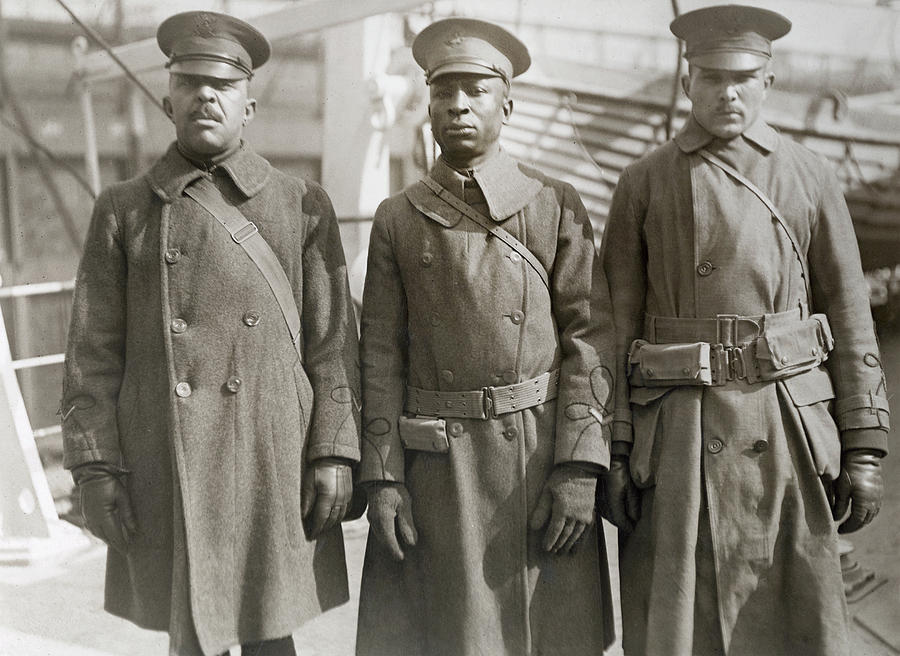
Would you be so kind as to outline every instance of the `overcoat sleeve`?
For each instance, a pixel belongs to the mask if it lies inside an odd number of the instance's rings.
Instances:
[[[646,290],[646,259],[642,233],[643,216],[635,207],[631,178],[627,169],[621,176],[615,189],[603,238],[601,253],[603,268],[608,280],[615,326],[615,406],[616,410],[613,434],[613,441],[633,442],[629,399],[629,387],[626,367],[629,349],[632,341],[642,335]]]
[[[117,426],[117,402],[124,371],[126,328],[125,305],[127,277],[127,263],[112,189],[105,189],[96,201],[77,274],[64,368],[63,391],[60,408],[64,448],[64,467],[70,469],[89,462],[103,462],[117,466],[123,466]]]
[[[863,276],[857,244],[850,216],[838,181],[830,170],[824,170],[818,188],[822,190],[817,213],[811,231],[808,252],[813,309],[827,315],[834,337],[834,349],[826,362],[835,388],[834,414],[842,434],[842,449],[875,448],[887,452],[887,433],[889,426],[889,411],[884,377],[869,304],[868,286]]]
[[[613,406],[614,373],[613,369],[614,343],[613,327],[607,282],[594,246],[592,227],[583,203],[573,187],[564,184],[556,254],[551,285],[552,305],[560,340],[561,357],[555,450],[555,463],[582,462],[608,468],[610,457],[610,422]]]
[[[360,481],[386,481],[405,482],[403,449],[398,430],[398,418],[403,414],[408,365],[408,315],[405,291],[392,246],[390,204],[397,201],[386,200],[377,208],[371,232],[361,320],[361,346],[363,401],[363,438]]]
[[[360,405],[358,344],[354,313],[348,284],[347,271],[337,222],[331,202],[324,190],[316,184],[310,184],[303,201],[303,213],[307,220],[302,264],[303,278],[302,324],[304,352],[304,367],[313,389],[314,399],[307,449],[307,460],[313,460],[326,457],[338,457],[359,461],[359,417]]]

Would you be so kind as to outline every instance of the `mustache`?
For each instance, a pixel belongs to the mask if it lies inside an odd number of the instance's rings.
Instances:
[[[211,107],[207,105],[195,110],[190,113],[190,118],[195,120],[202,119],[207,119],[221,122],[222,118],[220,114]]]

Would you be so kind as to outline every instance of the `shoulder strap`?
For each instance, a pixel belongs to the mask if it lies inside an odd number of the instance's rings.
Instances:
[[[807,304],[812,302],[806,255],[800,249],[799,243],[793,231],[771,199],[751,181],[731,166],[704,148],[698,151],[699,155],[722,170],[753,193],[768,209],[773,217],[779,224],[786,234],[800,262],[807,294]]]
[[[442,200],[467,217],[485,229],[519,254],[538,274],[546,288],[550,291],[550,285],[548,273],[538,259],[526,246],[507,231],[492,221],[458,198],[429,176],[425,176],[421,181]]]
[[[200,178],[197,182],[185,188],[185,194],[194,200],[218,221],[229,233],[233,241],[244,249],[266,280],[280,307],[293,345],[302,361],[301,321],[289,280],[275,253],[259,233],[256,225],[248,220],[237,208],[226,203],[214,185],[207,178]]]

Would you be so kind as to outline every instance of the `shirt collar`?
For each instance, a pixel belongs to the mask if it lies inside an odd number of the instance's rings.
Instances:
[[[675,142],[684,153],[692,153],[710,144],[716,138],[701,126],[692,114],[682,129],[675,137]],[[744,138],[754,143],[767,152],[771,152],[775,150],[777,143],[777,132],[759,116],[756,121],[741,133]]]
[[[164,202],[171,203],[182,195],[185,187],[206,173],[181,154],[176,143],[172,143],[164,155],[152,166],[147,175],[150,184],[154,191]],[[268,179],[271,167],[267,160],[253,152],[245,143],[237,151],[217,166],[226,172],[239,190],[248,198],[258,193],[265,185]]]
[[[472,172],[472,176],[478,184],[487,204],[491,217],[498,222],[502,221],[517,213],[533,200],[543,186],[542,182],[522,172],[518,163],[501,149],[491,158]],[[460,199],[464,199],[463,186],[468,178],[451,167],[439,156],[430,174],[432,178]]]

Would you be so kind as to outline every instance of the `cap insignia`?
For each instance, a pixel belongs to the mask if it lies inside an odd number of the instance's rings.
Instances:
[[[449,46],[453,47],[458,46],[463,42],[463,36],[459,33],[454,33],[445,43]]]
[[[203,12],[197,14],[194,25],[193,34],[200,37],[207,38],[215,36],[216,32],[216,16]]]

